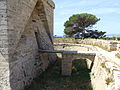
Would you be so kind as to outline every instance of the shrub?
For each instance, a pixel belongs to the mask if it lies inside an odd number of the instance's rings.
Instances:
[[[115,55],[117,56],[116,57],[120,58],[120,53],[119,53]]]
[[[115,81],[110,77],[109,77],[105,80],[107,85],[108,85],[113,82]]]

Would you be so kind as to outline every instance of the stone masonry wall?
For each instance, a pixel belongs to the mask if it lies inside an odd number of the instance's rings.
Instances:
[[[53,46],[51,36],[52,38],[53,28],[51,25],[51,29],[45,26],[49,26],[48,21],[54,22],[53,21],[52,14],[45,10],[46,4],[50,9],[52,13],[53,11],[54,4],[51,0],[3,0],[1,1],[0,2],[0,17],[1,15],[0,22],[0,70],[1,74],[0,75],[0,90],[23,90],[25,86],[30,84],[34,77],[35,77],[45,71],[49,64],[54,62],[56,58],[56,54],[40,54],[38,53],[38,49],[42,49],[53,50]],[[40,9],[45,12],[43,12],[38,8],[40,7],[44,7]],[[50,2],[48,6],[48,1],[51,1],[51,4]],[[46,15],[49,14],[50,18]],[[47,17],[52,19],[48,20]],[[44,17],[40,16],[43,15]]]
[[[9,80],[9,63],[7,62],[9,58],[8,55],[8,36],[7,29],[8,31],[7,22],[7,12],[6,14],[7,10],[7,5],[6,0],[1,0],[0,3],[0,73],[1,71],[0,78],[0,90],[9,90],[10,85]]]
[[[95,45],[100,46],[110,51],[114,51],[118,50],[119,52],[120,42],[118,41],[116,41],[112,40],[114,41],[110,40],[106,40],[94,39],[83,39],[85,40],[79,39],[65,38],[66,39],[54,38],[54,43],[77,43],[82,44]]]
[[[7,14],[9,17],[7,18],[8,22],[7,25],[8,23],[8,32],[9,48],[9,54],[13,54],[21,37],[22,33],[23,33],[27,23],[31,15],[31,13],[32,13],[37,2],[37,0],[7,0]]]

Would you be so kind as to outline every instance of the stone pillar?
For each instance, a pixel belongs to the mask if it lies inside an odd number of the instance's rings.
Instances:
[[[72,69],[72,56],[68,54],[64,54],[63,52],[62,57],[63,55],[62,64],[62,75],[68,76],[71,75]]]

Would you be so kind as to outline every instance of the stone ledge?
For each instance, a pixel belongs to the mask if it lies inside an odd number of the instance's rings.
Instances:
[[[96,52],[92,51],[70,51],[58,50],[38,50],[38,52],[43,53],[58,53],[71,54],[83,54],[96,55]]]

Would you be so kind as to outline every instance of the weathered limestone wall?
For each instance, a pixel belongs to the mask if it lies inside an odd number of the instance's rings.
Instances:
[[[53,23],[54,19],[54,9],[52,8],[55,8],[55,5],[52,0],[46,0],[47,2],[48,3],[44,3],[46,15],[48,23],[48,25],[50,29],[50,31],[49,31],[52,36],[53,34],[53,29],[54,21]]]
[[[85,40],[77,39],[71,39],[73,38],[69,39],[71,38],[66,39],[68,38],[62,39],[58,38],[54,38],[54,43],[73,43],[86,44],[93,45],[100,46],[110,51],[114,51],[119,50],[120,46],[120,42],[118,41],[113,41],[115,40],[111,41],[113,40],[107,40],[93,39],[83,39]]]
[[[7,5],[6,0],[1,0],[0,3],[0,51],[3,57],[5,57],[5,59],[1,59],[0,61],[4,62],[8,60],[8,32],[7,19],[7,12],[6,14],[7,10]]]
[[[56,58],[55,54],[45,54],[39,55],[38,50],[38,48],[41,49],[53,50],[52,38],[53,28],[53,14],[54,4],[52,1],[48,0],[3,0],[1,1],[0,2],[0,17],[1,15],[0,22],[0,52],[0,73],[1,71],[0,78],[0,90],[22,90],[25,86],[30,84],[34,77],[35,77],[43,72],[47,68],[49,64],[54,62]],[[46,5],[49,10],[45,10]],[[51,22],[51,25],[49,25],[49,22]],[[50,9],[50,14],[49,12]]]
[[[9,90],[10,85],[9,80],[9,74],[10,76],[9,71],[9,63],[7,62],[8,60],[8,37],[7,28],[8,30],[7,23],[7,12],[6,14],[7,10],[7,7],[6,0],[1,0],[0,3],[0,90],[4,90],[2,89],[7,90]]]
[[[116,59],[103,55],[105,54],[99,53],[98,53],[95,60],[92,70],[91,75],[91,79],[92,85],[94,90],[120,90],[120,64],[119,64],[113,61],[115,60],[116,60]]]
[[[37,0],[8,0],[7,3],[7,14],[9,17],[7,18],[8,22],[8,31],[9,47],[9,51],[10,51],[9,53],[13,54],[21,37],[22,33],[23,33],[29,19],[31,15],[31,13],[32,13],[37,2]]]

